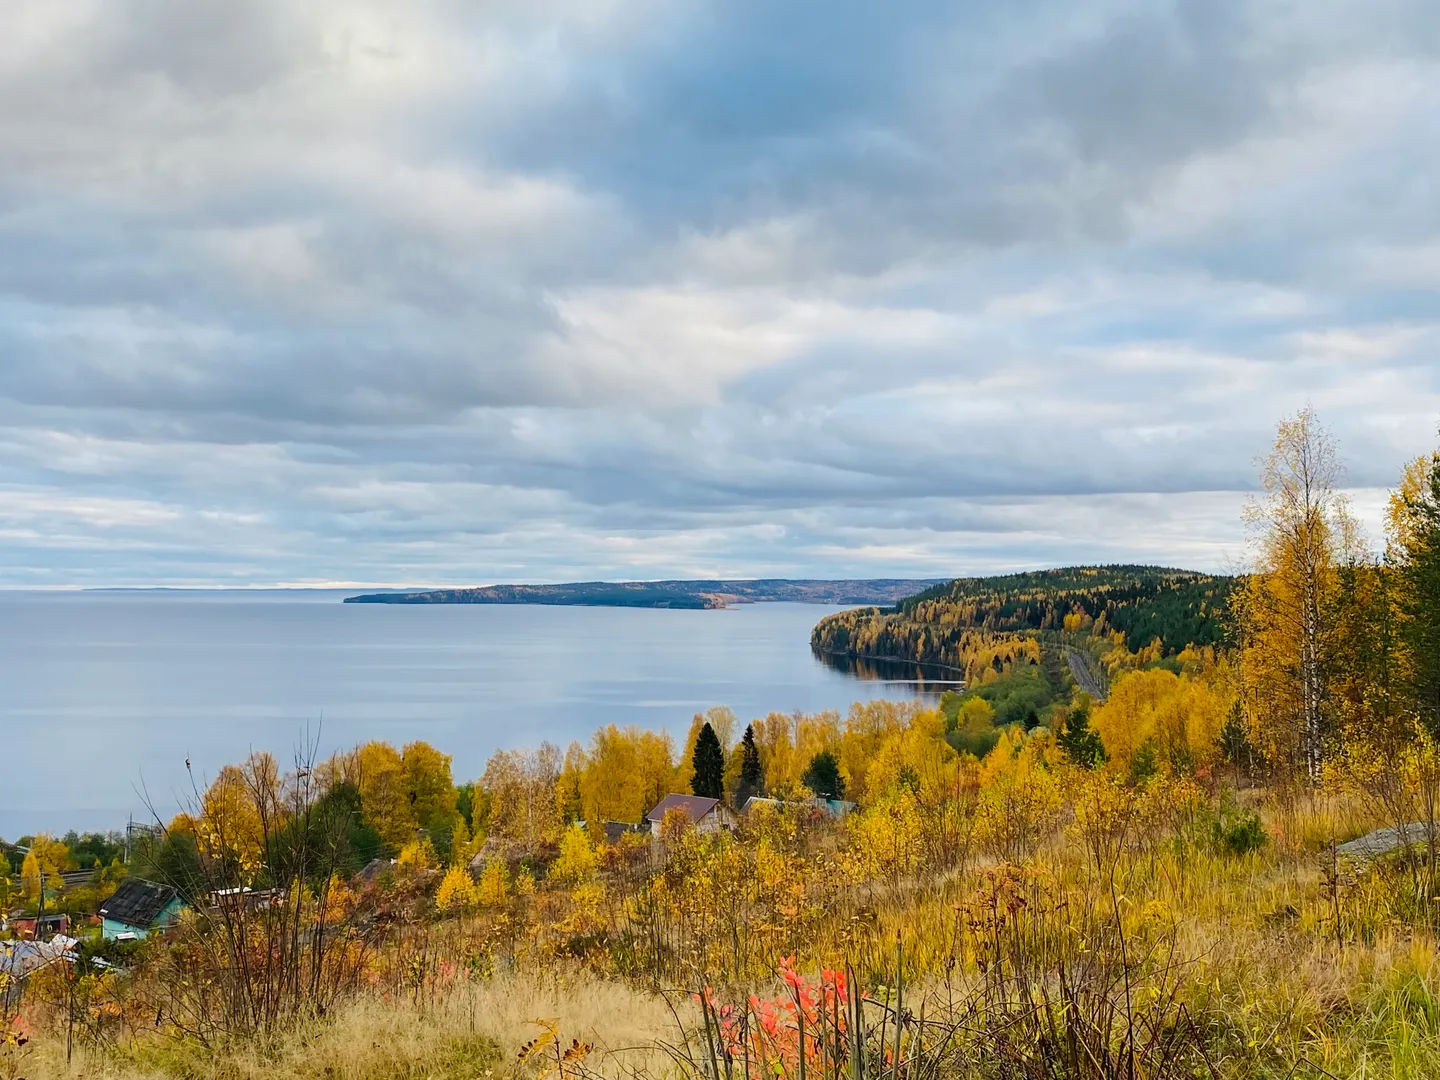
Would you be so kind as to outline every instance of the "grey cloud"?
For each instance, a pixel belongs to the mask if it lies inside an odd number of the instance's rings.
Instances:
[[[1208,148],[1225,146],[1272,122],[1275,88],[1268,84],[1277,73],[1265,71],[1250,53],[1252,33],[1247,12],[1254,7],[1221,0],[1181,0],[1177,4],[1118,17],[1088,41],[1018,74],[1015,92],[1034,121],[1050,126],[1081,160],[1123,174],[1185,159]]]
[[[306,58],[318,55],[320,43],[314,27],[304,14],[306,6],[266,0],[234,4],[219,0],[136,0],[108,8],[97,29],[91,57],[101,75],[114,79],[129,76],[158,76],[170,82],[178,91],[213,99],[256,91],[277,78],[291,73]]]

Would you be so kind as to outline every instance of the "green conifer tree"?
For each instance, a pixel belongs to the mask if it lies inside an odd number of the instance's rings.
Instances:
[[[821,750],[811,761],[802,777],[805,786],[818,797],[828,799],[843,799],[845,791],[843,779],[840,773],[838,760],[831,750]]]
[[[723,797],[725,764],[723,749],[711,724],[707,721],[698,735],[692,760],[694,771],[691,790],[695,795],[717,799]]]
[[[1417,714],[1432,734],[1440,737],[1440,452],[1418,462],[1396,509],[1405,520],[1405,527],[1397,538],[1400,634],[1409,655],[1409,687]]]
[[[1107,757],[1099,734],[1090,727],[1089,700],[1083,700],[1066,715],[1057,738],[1057,742],[1072,762],[1088,769],[1096,769]]]
[[[764,773],[754,734],[753,725],[748,725],[741,743],[741,766],[739,782],[735,794],[736,805],[742,807],[748,798],[764,795]]]

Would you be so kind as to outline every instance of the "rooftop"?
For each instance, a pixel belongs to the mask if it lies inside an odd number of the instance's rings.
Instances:
[[[637,833],[648,832],[644,825],[634,823],[610,821],[605,821],[602,826],[606,842],[612,845],[618,844],[625,835]]]
[[[169,886],[136,879],[125,881],[99,908],[99,914],[107,920],[147,930],[178,895],[177,891]]]
[[[681,794],[669,794],[653,809],[646,816],[647,821],[661,823],[669,812],[680,809],[688,816],[691,822],[698,822],[717,808],[721,804],[719,799]]]

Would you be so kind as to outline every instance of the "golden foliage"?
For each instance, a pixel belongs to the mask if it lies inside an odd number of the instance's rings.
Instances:
[[[1235,595],[1235,612],[1241,632],[1240,663],[1244,704],[1253,736],[1279,765],[1313,782],[1319,779],[1326,732],[1325,701],[1338,566],[1358,545],[1358,531],[1338,487],[1344,474],[1334,442],[1309,407],[1279,424],[1274,448],[1261,467],[1264,500],[1250,505],[1246,511],[1255,533],[1256,567]]]
[[[480,841],[472,837],[469,829],[464,820],[457,815],[456,823],[451,833],[449,858],[452,863],[467,864],[479,850]]]
[[[913,873],[919,867],[923,852],[921,818],[915,795],[910,789],[901,787],[862,811],[851,815],[847,820],[848,842],[844,864],[851,879],[858,882],[873,878],[896,878]]]
[[[22,896],[28,901],[33,901],[39,898],[47,876],[36,853],[32,850],[24,856],[20,873],[21,889]]]
[[[1416,510],[1429,486],[1432,473],[1440,466],[1440,451],[1418,457],[1405,465],[1398,488],[1391,494],[1387,504],[1387,531],[1393,544],[1399,549],[1408,550],[1415,548],[1421,522],[1417,518]]]
[[[869,764],[862,774],[865,787],[853,793],[873,801],[902,784],[909,784],[917,793],[923,792],[932,798],[953,788],[960,766],[959,754],[945,741],[944,719],[936,711],[928,710],[914,716],[906,727],[883,734],[877,745],[867,745],[864,749],[869,751]]]
[[[634,728],[623,729],[610,725],[595,732],[579,786],[585,821],[596,823],[611,821],[636,823],[669,792],[675,768],[672,745],[667,734]]]
[[[262,814],[279,795],[278,771],[272,757],[252,756],[246,767],[224,766],[202,798],[199,815],[194,822],[197,842],[202,855],[228,868],[222,874],[223,878],[251,882],[260,869],[264,832]]]
[[[406,744],[402,753],[406,798],[410,805],[410,811],[420,826],[429,828],[440,821],[449,821],[456,817],[456,794],[451,775],[451,756],[442,753],[422,740]]]
[[[478,883],[478,901],[480,905],[490,908],[504,907],[509,902],[511,884],[509,871],[504,861],[498,858],[489,860],[485,865]]]
[[[410,842],[402,847],[396,859],[397,865],[402,868],[413,871],[433,869],[438,866],[439,860],[434,848],[428,838],[422,838]]]
[[[480,783],[489,797],[489,818],[486,823],[489,835],[517,843],[527,851],[534,852],[555,839],[561,827],[560,807],[556,797],[563,759],[557,747],[547,742],[534,751],[510,750],[497,751],[488,762]]]
[[[1129,773],[1141,748],[1152,748],[1162,763],[1177,771],[1188,772],[1212,767],[1218,755],[1218,743],[1231,703],[1215,679],[1177,675],[1163,668],[1122,673],[1113,683],[1108,700],[1092,711],[1092,727],[1099,734],[1112,764]]]
[[[479,902],[480,894],[475,882],[464,866],[458,864],[450,867],[444,876],[436,893],[436,908],[443,912],[466,911],[475,907]]]
[[[585,829],[572,827],[565,830],[561,837],[559,854],[549,871],[550,878],[564,885],[577,885],[592,877],[598,866],[598,856]]]
[[[357,748],[354,757],[356,783],[360,791],[365,819],[393,849],[401,848],[414,839],[419,823],[408,798],[405,767],[402,756],[387,742],[369,742]]]
[[[796,798],[804,793],[803,776],[815,756],[824,750],[838,751],[841,737],[841,722],[838,713],[827,712],[815,715],[772,713],[753,723],[757,745],[768,789],[772,795],[781,798]]]
[[[1059,824],[1063,803],[1057,777],[1046,765],[1044,756],[1048,739],[1043,736],[1030,737],[1012,729],[1006,731],[980,767],[980,791],[976,817],[976,840],[1000,860],[1016,861],[1033,853],[1036,848]]]

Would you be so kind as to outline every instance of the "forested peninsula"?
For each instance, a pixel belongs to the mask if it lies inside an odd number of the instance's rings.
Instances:
[[[543,605],[707,609],[762,602],[793,602],[823,604],[893,604],[925,588],[943,584],[943,579],[871,579],[863,580],[761,579],[757,580],[679,580],[628,582],[590,582],[538,585],[513,584],[408,592],[368,594],[345,598],[347,603],[419,604],[534,604]]]
[[[812,647],[823,655],[941,666],[963,673],[967,681],[980,682],[1022,666],[1041,666],[1047,645],[1053,650],[1061,646],[1099,658],[1099,653],[1115,648],[1151,654],[1152,661],[1174,656],[1189,646],[1204,648],[1222,644],[1224,616],[1237,580],[1233,578],[1152,566],[1118,565],[1062,568],[991,577],[960,578],[928,588],[887,608],[871,607],[834,614],[822,620],[812,632]]]

